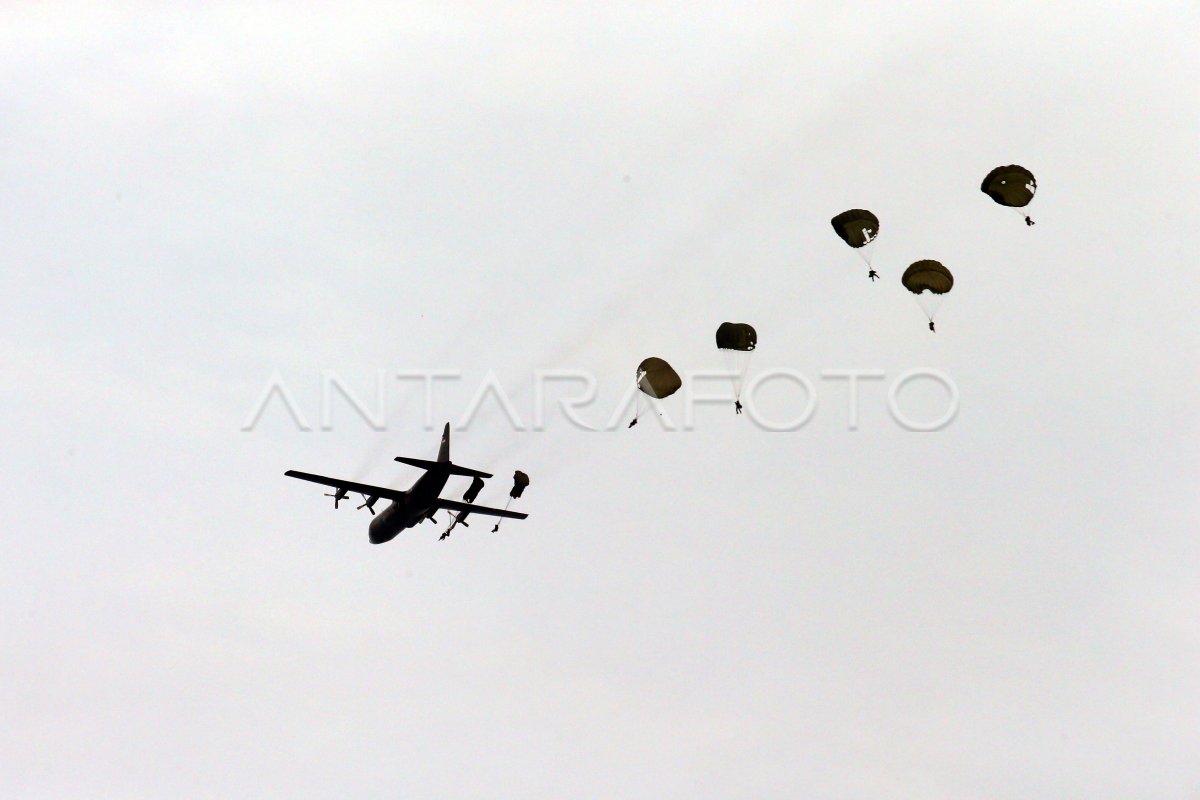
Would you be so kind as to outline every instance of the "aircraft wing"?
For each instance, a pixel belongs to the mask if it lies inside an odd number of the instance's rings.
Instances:
[[[293,470],[285,471],[285,476],[296,478],[331,487],[358,493],[368,496],[372,496],[394,501],[402,501],[407,493],[403,491],[322,476]]]
[[[439,498],[435,504],[440,508],[455,511],[506,518],[525,519],[528,515],[524,513],[500,509],[490,508],[453,500]]]

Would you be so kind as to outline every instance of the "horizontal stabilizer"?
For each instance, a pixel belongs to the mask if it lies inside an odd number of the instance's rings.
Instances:
[[[446,462],[442,462],[406,457],[395,457],[395,461],[428,470],[441,470],[453,475],[484,478],[492,478],[492,474],[459,466]]]

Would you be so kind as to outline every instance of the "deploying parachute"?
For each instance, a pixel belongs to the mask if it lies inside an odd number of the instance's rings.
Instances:
[[[744,323],[723,322],[716,331],[716,345],[724,357],[729,370],[736,373],[734,384],[736,413],[741,414],[740,394],[752,354],[757,344],[757,333],[751,325]]]
[[[672,367],[663,359],[656,357],[650,357],[643,360],[637,369],[636,382],[641,392],[655,399],[663,399],[675,393],[682,385],[682,380]],[[637,423],[641,413],[641,406],[640,401],[634,418],[627,427],[632,427]]]
[[[510,499],[515,499],[520,498],[523,493],[524,489],[528,487],[530,482],[528,475],[522,471],[518,470],[514,474],[514,483],[513,487],[510,491]]]
[[[902,277],[902,285],[916,296],[916,300],[928,318],[930,330],[934,330],[934,317],[940,305],[942,297],[952,289],[954,281],[953,276],[949,270],[939,262],[934,260],[923,260],[912,263],[905,271]],[[924,297],[927,291],[931,297]]]
[[[465,503],[472,504],[475,500],[480,492],[484,487],[484,480],[478,476],[474,476],[470,486],[463,495],[462,499]],[[441,540],[448,538],[453,529],[459,524],[469,527],[467,518],[470,514],[470,510],[460,510],[456,516],[452,518],[450,525],[442,534],[438,539]]]
[[[524,491],[529,485],[530,481],[528,475],[522,471],[516,470],[514,473],[514,483],[507,502],[504,507],[507,511],[513,500],[520,498]],[[502,519],[498,519],[491,532],[498,532]]]
[[[1035,177],[1030,171],[1020,165],[1008,165],[995,168],[985,177],[981,185],[981,191],[987,194],[998,204],[1016,209],[1021,209],[1028,205],[1035,195],[1037,186]],[[1022,212],[1017,212],[1022,214],[1027,225],[1034,225],[1033,220]]]
[[[864,209],[851,209],[832,217],[831,224],[836,233],[844,242],[857,251],[870,270],[868,275],[873,281],[877,276],[871,266],[874,248],[870,247],[877,237],[879,229],[879,219],[871,212]]]
[[[484,480],[478,476],[474,476],[469,489],[464,493],[462,498],[465,503],[473,503],[484,486]]]

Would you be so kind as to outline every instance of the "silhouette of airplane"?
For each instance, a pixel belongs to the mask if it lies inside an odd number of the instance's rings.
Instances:
[[[491,474],[451,464],[449,456],[450,431],[448,422],[443,432],[437,461],[396,456],[395,461],[425,469],[425,473],[407,490],[397,490],[291,470],[284,475],[335,488],[335,504],[352,491],[361,494],[366,502],[357,508],[366,507],[375,516],[374,505],[381,497],[392,502],[371,521],[369,528],[370,543],[381,544],[394,538],[403,530],[418,525],[426,519],[434,520],[434,514],[440,509],[524,520],[528,515],[524,513],[492,508],[446,499],[439,496],[451,475],[484,478],[492,478]]]

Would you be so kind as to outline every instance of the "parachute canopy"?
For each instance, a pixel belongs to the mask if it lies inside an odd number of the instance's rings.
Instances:
[[[514,474],[514,485],[510,492],[510,498],[519,498],[522,494],[524,490],[530,483],[528,476],[523,471],[517,470]]]
[[[927,290],[933,294],[945,294],[951,290],[954,280],[950,271],[938,261],[932,260],[921,260],[910,265],[905,271],[902,277],[902,285],[911,292],[918,295]]]
[[[838,236],[850,246],[854,248],[860,248],[874,240],[878,233],[879,227],[879,219],[871,212],[864,209],[852,209],[843,212],[832,218],[831,223]]]
[[[742,323],[723,322],[716,331],[716,344],[719,349],[751,352],[757,345],[757,335],[755,330],[750,324]]]
[[[655,398],[665,398],[676,392],[683,385],[680,377],[666,361],[657,357],[649,357],[640,363],[637,373],[637,383],[642,392]]]
[[[995,168],[985,177],[981,185],[981,191],[987,194],[998,204],[1015,208],[1022,208],[1032,200],[1036,191],[1036,180],[1030,171],[1019,165],[1008,165]]]

